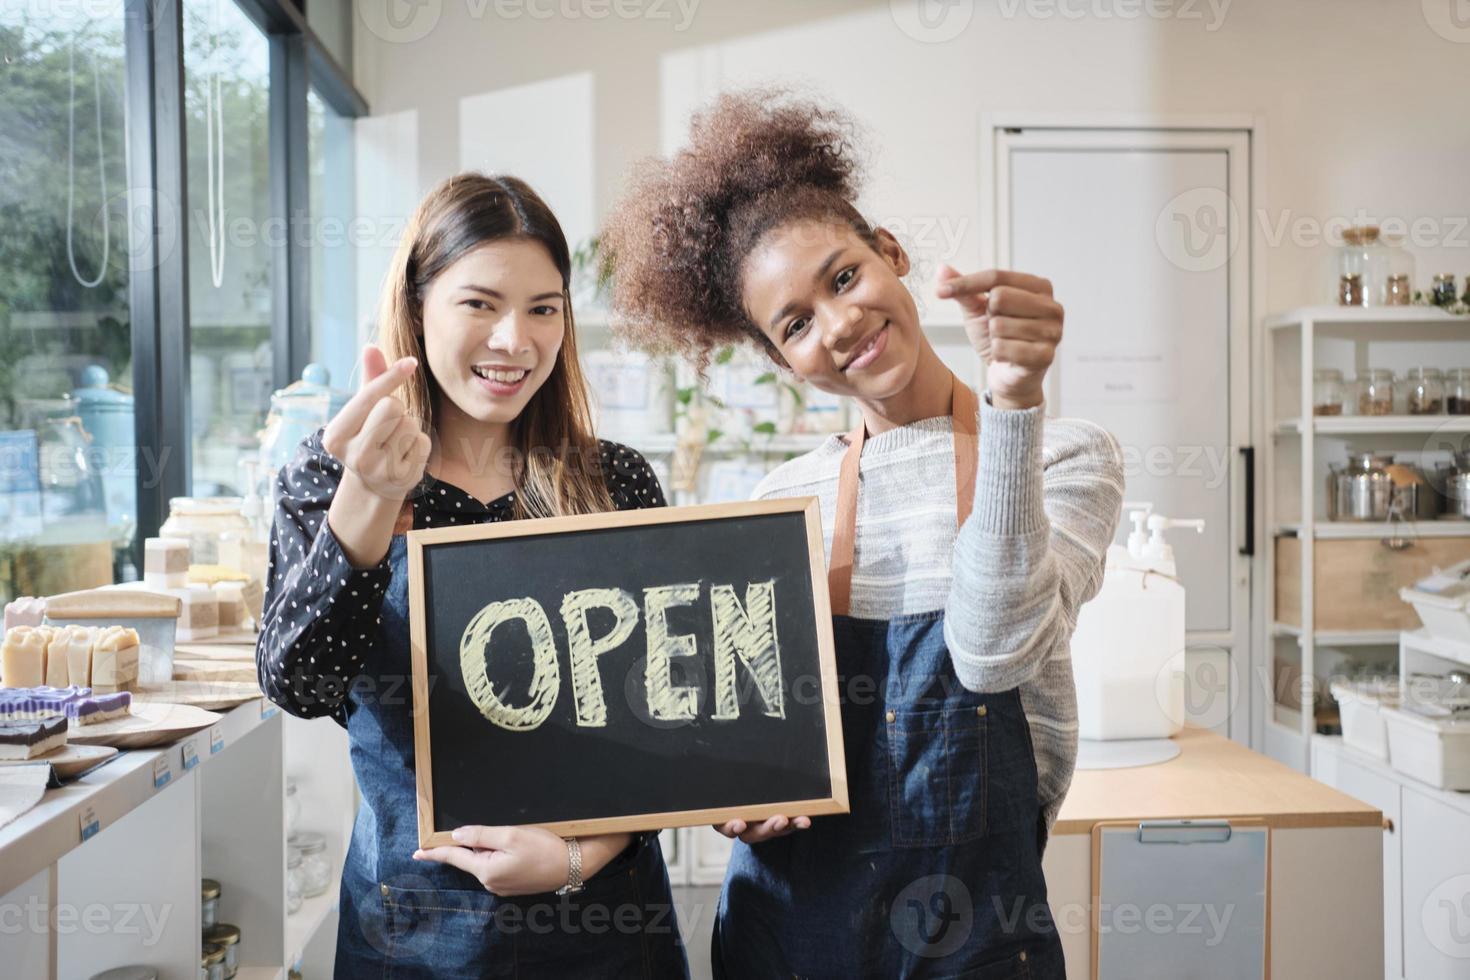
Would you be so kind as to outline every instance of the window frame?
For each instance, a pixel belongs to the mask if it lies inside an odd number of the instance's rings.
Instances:
[[[137,471],[137,529],[134,545],[135,564],[141,568],[142,540],[155,534],[168,513],[168,499],[189,494],[192,482],[190,416],[187,190],[182,1],[125,0],[125,96],[130,122],[127,147],[129,180],[135,213],[152,217],[141,224],[152,229],[131,247],[129,284]],[[339,64],[310,28],[302,10],[287,0],[230,0],[267,36],[270,54],[269,134],[271,218],[289,230],[308,226],[307,93],[311,87],[339,116],[362,117],[370,108],[353,83],[350,71]],[[272,381],[277,389],[299,376],[310,356],[310,257],[306,241],[292,232],[272,260]]]

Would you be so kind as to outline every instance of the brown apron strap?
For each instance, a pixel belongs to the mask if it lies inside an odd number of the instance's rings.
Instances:
[[[861,453],[865,439],[865,424],[861,419],[848,436],[849,446],[844,456],[840,471],[828,580],[831,610],[834,615],[847,616],[850,610],[852,572],[854,560],[857,497]],[[965,522],[972,510],[978,464],[978,399],[973,391],[952,374],[951,414],[953,418],[957,529]]]

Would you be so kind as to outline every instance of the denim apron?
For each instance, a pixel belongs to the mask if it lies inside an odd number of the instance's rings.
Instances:
[[[392,575],[381,613],[380,662],[365,669],[349,691],[348,726],[351,759],[362,797],[342,875],[335,975],[340,980],[419,978],[438,980],[528,977],[625,978],[688,978],[688,971],[667,875],[656,834],[636,835],[634,843],[586,883],[584,891],[567,897],[545,894],[502,899],[486,891],[476,879],[454,867],[411,859],[418,842],[412,713],[406,537],[394,535],[389,554]]]
[[[851,434],[840,477],[829,576],[850,809],[850,814],[812,818],[812,828],[752,846],[736,841],[722,892],[712,949],[715,976],[724,978],[865,977],[1063,978],[1061,944],[1050,913],[1040,861],[1044,830],[1039,810],[1035,756],[1018,689],[983,695],[965,690],[953,669],[943,633],[943,610],[882,621],[851,618],[849,611],[859,465],[865,429],[860,422]],[[973,501],[978,452],[977,397],[956,378],[953,399],[958,523],[962,526]]]

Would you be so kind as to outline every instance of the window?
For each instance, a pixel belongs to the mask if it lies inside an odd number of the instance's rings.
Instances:
[[[114,558],[134,534],[136,510],[134,437],[129,300],[129,182],[124,139],[124,43],[121,4],[111,16],[28,5],[0,5],[0,202],[0,342],[6,354],[0,361],[0,595],[38,595],[103,584],[114,579]]]
[[[238,463],[254,445],[268,408],[272,385],[272,251],[285,247],[285,229],[270,221],[269,132],[269,41],[230,0],[183,0],[188,209],[192,496],[238,495],[243,478]]]
[[[352,220],[355,210],[353,119],[336,114],[313,89],[308,93],[308,208],[312,217],[309,243],[310,273],[311,360],[328,368],[332,385],[340,389],[351,389],[358,353],[358,327],[355,321],[355,273]]]

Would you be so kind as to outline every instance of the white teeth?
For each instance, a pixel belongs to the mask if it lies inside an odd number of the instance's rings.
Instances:
[[[520,381],[528,374],[529,370],[514,370],[492,369],[476,366],[471,371],[477,376],[505,384],[512,384]]]

